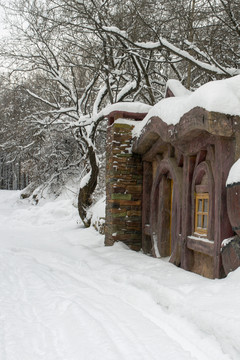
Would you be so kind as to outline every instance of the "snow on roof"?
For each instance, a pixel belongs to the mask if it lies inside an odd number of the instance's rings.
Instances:
[[[166,84],[166,90],[169,89],[170,89],[174,96],[181,96],[190,95],[191,93],[191,91],[190,91],[183,86],[180,81],[173,79],[169,79]]]
[[[178,123],[181,117],[195,107],[199,106],[207,110],[232,115],[240,115],[240,75],[228,79],[209,82],[190,94],[176,97],[170,97],[162,100],[158,103],[149,111],[147,116],[141,122],[137,123],[132,135],[137,137],[141,135],[143,129],[151,117],[159,117],[168,125],[172,124],[174,125]]]
[[[226,186],[229,186],[236,183],[240,183],[240,159],[238,159],[233,165],[230,170],[229,173],[226,184]]]
[[[120,102],[118,103],[112,104],[107,106],[102,110],[104,116],[108,116],[111,113],[115,111],[123,112],[138,113],[148,113],[152,106],[139,102]]]

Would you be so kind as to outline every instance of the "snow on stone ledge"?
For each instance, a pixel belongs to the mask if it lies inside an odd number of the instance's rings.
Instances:
[[[113,123],[118,124],[126,124],[131,126],[135,126],[136,125],[136,121],[134,120],[123,118],[119,118]]]
[[[136,113],[148,113],[152,106],[144,103],[138,102],[121,102],[113,104],[112,104],[105,107],[102,111],[104,116],[108,116],[111,113],[115,111],[125,112]]]
[[[233,165],[230,170],[229,173],[226,184],[226,186],[229,186],[236,183],[240,183],[240,159],[238,159]]]
[[[209,82],[188,95],[186,95],[175,97],[170,97],[162,100],[158,103],[149,111],[147,116],[141,122],[136,124],[133,135],[137,137],[141,135],[143,129],[151,117],[156,116],[162,119],[165,123],[174,125],[178,123],[181,117],[195,107],[199,106],[207,110],[232,115],[240,115],[240,75],[228,79]]]

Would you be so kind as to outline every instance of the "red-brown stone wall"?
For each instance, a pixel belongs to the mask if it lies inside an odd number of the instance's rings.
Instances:
[[[137,250],[141,249],[141,215],[142,193],[142,165],[141,156],[132,153],[132,130],[134,126],[134,122],[130,122],[125,119],[119,119],[108,127],[107,142],[106,185],[106,212],[105,235],[105,245],[112,245],[117,241],[122,241],[132,249]]]

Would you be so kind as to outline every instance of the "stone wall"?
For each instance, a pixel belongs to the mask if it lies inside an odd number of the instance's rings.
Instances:
[[[106,179],[106,212],[105,235],[105,245],[112,245],[117,241],[122,241],[132,249],[137,250],[141,248],[142,237],[141,232],[141,213],[142,191],[142,162],[140,156],[132,153],[132,131],[135,121],[126,119],[118,119],[109,126],[107,132],[107,150]]]

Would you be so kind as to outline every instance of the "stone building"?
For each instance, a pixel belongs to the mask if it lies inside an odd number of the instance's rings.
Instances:
[[[232,245],[240,242],[236,233],[240,235],[240,212],[234,211],[240,209],[240,195],[236,189],[240,180],[228,181],[228,188],[226,184],[230,170],[240,155],[240,75],[230,79],[208,83],[191,94],[177,81],[167,82],[166,97],[152,108],[138,103],[117,104],[110,111],[108,117],[109,121],[107,145],[107,194],[106,217],[106,245],[111,245],[116,241],[122,241],[135,250],[141,250],[156,257],[169,257],[169,261],[182,268],[210,278],[221,278],[240,264],[238,254],[238,245],[231,246],[231,241],[225,239],[233,239]],[[221,249],[227,244],[226,249]]]

